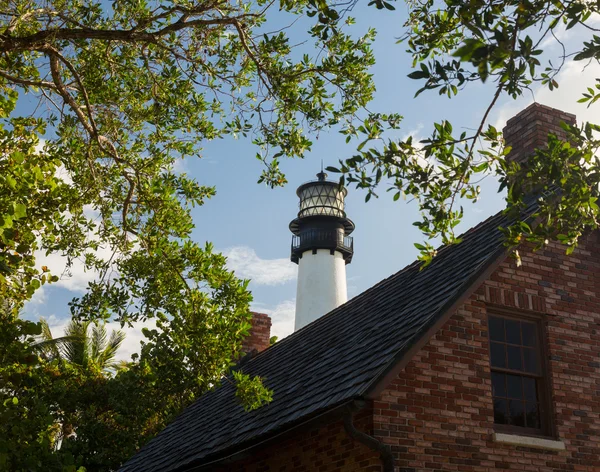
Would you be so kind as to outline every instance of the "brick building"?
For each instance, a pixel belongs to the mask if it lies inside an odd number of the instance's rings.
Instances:
[[[423,271],[416,262],[250,359],[244,371],[262,377],[275,394],[271,404],[251,413],[244,413],[228,383],[202,397],[126,464],[123,471],[411,471],[600,471],[600,235],[589,233],[570,257],[556,243],[534,253],[528,246],[520,248],[522,266],[507,255],[499,228],[515,221],[501,212],[468,231],[460,244],[441,248],[435,260]],[[509,121],[504,133],[515,151],[508,157],[523,160],[523,153],[545,144],[544,130],[553,129],[561,121],[574,121],[575,117],[536,103]],[[518,219],[528,219],[537,207],[534,200]]]

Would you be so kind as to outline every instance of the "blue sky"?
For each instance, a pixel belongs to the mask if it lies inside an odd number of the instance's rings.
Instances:
[[[282,163],[289,182],[286,187],[272,190],[256,182],[262,169],[259,161],[254,158],[257,150],[248,140],[225,139],[206,143],[198,159],[187,159],[178,165],[178,170],[190,174],[203,184],[216,185],[217,195],[203,206],[194,210],[195,229],[192,237],[200,243],[211,241],[217,249],[229,256],[229,265],[241,277],[252,279],[250,286],[254,296],[253,309],[271,314],[273,321],[273,334],[283,337],[292,331],[294,310],[297,266],[289,261],[291,235],[287,226],[297,213],[296,188],[303,182],[314,178],[323,160],[325,166],[336,164],[338,160],[351,156],[356,145],[346,145],[344,137],[335,132],[321,132],[304,160],[289,160]],[[368,107],[372,111],[401,113],[405,118],[397,137],[427,137],[434,121],[449,119],[456,129],[475,129],[492,97],[492,88],[488,85],[474,84],[451,100],[433,93],[425,93],[413,99],[420,82],[409,79],[411,60],[403,45],[395,42],[403,31],[402,25],[406,15],[404,3],[397,3],[397,12],[382,12],[365,5],[352,12],[359,20],[354,30],[358,34],[373,25],[379,32],[374,47],[377,62],[372,71],[377,89],[375,99]],[[412,223],[418,216],[416,205],[401,201],[393,202],[389,193],[381,192],[381,198],[365,203],[363,192],[350,188],[347,199],[346,213],[355,223],[354,241],[355,253],[352,263],[347,267],[349,298],[353,297],[413,261],[418,253],[412,244],[421,241],[421,236]],[[559,78],[559,91],[536,90],[535,97],[538,102],[575,113],[580,121],[594,119],[592,111],[575,103],[581,92],[600,75],[598,65],[582,70],[583,64],[567,63]],[[45,316],[58,332],[64,326],[68,312],[67,302],[82,292],[91,274],[86,274],[78,267],[73,267],[73,278],[65,278],[55,286],[45,287],[26,308],[27,317]],[[482,197],[476,205],[466,204],[462,231],[504,208],[503,199],[492,176],[482,182]],[[500,100],[489,121],[500,128],[504,122],[534,100],[531,94],[516,101],[506,97]],[[121,354],[125,358],[137,349],[140,337],[139,326],[129,330],[127,343]],[[582,37],[576,32],[558,33],[567,45],[581,42]],[[65,262],[54,256],[48,265],[58,274]],[[549,42],[546,46],[557,54],[557,44]],[[276,13],[271,21],[276,23],[280,18]]]

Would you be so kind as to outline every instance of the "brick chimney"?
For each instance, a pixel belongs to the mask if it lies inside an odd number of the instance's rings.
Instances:
[[[576,116],[566,112],[537,103],[534,103],[507,121],[507,123],[503,130],[503,133],[506,145],[513,148],[506,157],[507,160],[522,163],[538,149],[546,148],[548,143],[548,134],[553,133],[561,140],[567,140],[567,133],[560,127],[560,123],[563,122],[572,125],[576,124]]]
[[[267,314],[252,312],[252,327],[248,336],[243,340],[242,347],[242,351],[246,354],[254,355],[259,353],[270,346],[270,332],[272,323],[270,318]]]

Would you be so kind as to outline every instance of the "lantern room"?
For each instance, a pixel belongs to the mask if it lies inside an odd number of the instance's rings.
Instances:
[[[300,200],[298,216],[290,224],[290,229],[293,234],[291,252],[291,260],[297,264],[305,251],[312,250],[314,254],[319,249],[330,249],[332,256],[334,251],[340,252],[346,264],[351,261],[353,253],[353,239],[349,236],[355,229],[354,223],[346,216],[344,199],[348,191],[336,182],[326,180],[328,175],[322,171],[317,174],[317,180],[304,183],[297,190],[297,194]]]

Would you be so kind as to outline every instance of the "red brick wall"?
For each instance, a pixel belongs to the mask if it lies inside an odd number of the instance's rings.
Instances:
[[[559,139],[566,139],[566,134],[560,125],[561,121],[572,125],[576,123],[576,116],[572,114],[537,103],[534,103],[509,120],[503,130],[503,135],[507,146],[511,146],[513,148],[506,158],[513,161],[520,162],[525,161],[528,156],[532,155],[535,149],[541,149],[547,147],[548,139],[548,134],[551,132],[556,135]]]
[[[271,318],[267,314],[252,312],[252,327],[248,336],[244,340],[242,346],[242,351],[246,353],[251,353],[253,352],[258,353],[269,347],[270,341]]]
[[[352,439],[345,430],[342,421],[337,421],[314,429],[295,434],[291,437],[272,445],[251,452],[251,457],[222,467],[218,472],[293,472],[352,472],[356,471],[377,472],[381,471],[381,461],[376,453],[357,441]],[[355,415],[354,423],[357,429],[372,434],[372,410],[368,408]]]
[[[596,232],[587,238],[572,256],[565,256],[563,248],[553,245],[548,249],[534,253],[522,249],[522,267],[517,268],[514,259],[507,259],[421,350],[374,404],[374,428],[376,437],[392,447],[399,471],[486,471],[507,469],[525,471],[600,471],[600,242]],[[502,444],[493,441],[493,411],[488,350],[487,311],[494,306],[529,310],[547,314],[544,330],[548,346],[549,369],[547,375],[551,378],[553,415],[558,439],[565,443],[566,451],[554,451]]]

